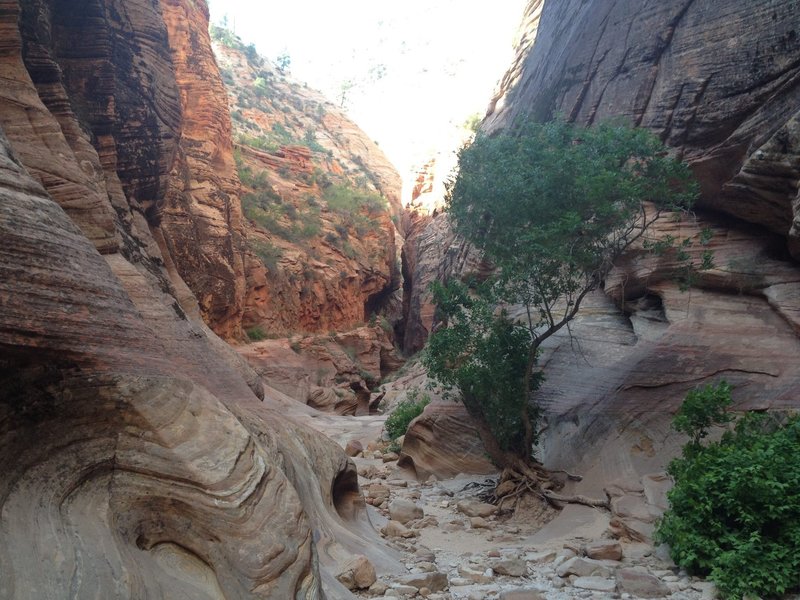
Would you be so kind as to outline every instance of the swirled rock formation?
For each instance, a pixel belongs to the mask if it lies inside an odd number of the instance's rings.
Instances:
[[[0,374],[4,391],[0,399],[0,593],[3,598],[348,598],[353,596],[328,574],[367,542],[377,550],[370,557],[379,569],[393,569],[393,561],[366,521],[354,467],[337,445],[297,422],[310,419],[308,409],[266,386],[244,361],[207,327],[201,316],[225,335],[235,335],[242,304],[216,310],[244,289],[225,292],[238,276],[236,178],[225,128],[225,98],[204,98],[218,80],[206,36],[207,15],[204,2],[88,0],[84,2],[1,0],[0,5],[0,66],[5,80],[0,93]],[[190,258],[180,245],[205,234]],[[219,144],[206,141],[199,130],[206,121]],[[198,268],[188,283],[183,280],[187,268]]]

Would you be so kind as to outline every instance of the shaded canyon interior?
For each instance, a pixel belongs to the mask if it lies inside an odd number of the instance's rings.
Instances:
[[[401,179],[379,148],[336,107],[258,58],[210,39],[208,10],[203,0],[0,0],[0,431],[0,598],[353,598],[333,574],[353,554],[366,552],[380,573],[404,570],[397,553],[371,525],[354,466],[339,443],[360,426],[357,416],[374,410],[376,384],[422,346],[435,323],[429,283],[484,268],[473,251],[455,238],[437,204],[445,172],[431,163],[418,174],[410,206],[400,206]],[[688,389],[722,375],[734,385],[737,408],[797,408],[800,346],[800,8],[795,0],[530,1],[517,40],[517,55],[492,98],[482,126],[487,132],[508,128],[519,118],[547,119],[559,114],[583,124],[618,116],[650,129],[692,166],[703,191],[694,219],[656,225],[697,239],[709,227],[716,264],[684,292],[674,282],[675,263],[640,251],[629,252],[584,309],[570,336],[555,337],[542,358],[548,377],[538,394],[546,415],[540,455],[548,466],[581,471],[580,492],[592,493],[610,481],[660,470],[681,442],[668,431],[669,419]],[[400,463],[421,477],[487,468],[479,450],[464,459],[472,431],[459,408],[437,400],[414,422],[406,437]],[[360,187],[384,200],[350,220],[325,193]],[[626,525],[649,536],[653,526],[633,520]]]

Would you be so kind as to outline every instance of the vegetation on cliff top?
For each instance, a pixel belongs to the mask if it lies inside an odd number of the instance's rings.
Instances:
[[[617,258],[634,243],[644,239],[649,227],[665,211],[682,211],[691,205],[698,191],[686,165],[668,156],[659,140],[644,130],[604,124],[588,129],[559,121],[544,124],[526,123],[514,132],[491,137],[479,133],[474,142],[460,151],[458,175],[449,188],[447,207],[457,232],[480,249],[496,269],[494,275],[484,282],[451,282],[434,290],[440,316],[448,325],[431,336],[424,363],[440,382],[455,388],[475,422],[488,453],[496,463],[534,480],[542,474],[531,455],[536,436],[536,410],[530,399],[540,377],[535,368],[540,344],[572,322],[587,295],[601,285]],[[663,247],[675,241],[658,240]]]

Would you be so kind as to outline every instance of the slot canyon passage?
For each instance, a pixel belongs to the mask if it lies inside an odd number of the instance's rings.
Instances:
[[[303,2],[292,26],[275,15],[215,14],[237,6],[202,0],[0,0],[0,599],[322,599],[424,597],[434,599],[715,598],[715,583],[680,569],[653,536],[673,482],[665,470],[687,439],[669,427],[687,391],[723,379],[732,384],[734,411],[788,412],[800,407],[800,9],[797,0],[532,0],[507,3],[513,22],[506,29],[491,7],[469,5],[472,21],[462,20],[463,3],[414,3],[371,21],[327,14],[337,3],[320,3],[318,19]],[[457,149],[474,135],[503,135],[521,122],[547,122],[557,118],[586,127],[613,119],[650,131],[690,168],[700,187],[690,218],[656,220],[656,235],[690,239],[689,259],[711,249],[714,264],[680,283],[675,253],[653,254],[634,246],[619,257],[569,326],[544,342],[537,364],[546,377],[531,399],[541,410],[536,458],[552,473],[548,484],[564,496],[606,499],[599,507],[505,490],[466,408],[435,385],[419,358],[430,335],[443,326],[430,284],[491,273],[492,266],[454,230],[443,205]],[[355,46],[349,70],[332,76],[324,93],[297,78],[309,53],[326,60],[337,53],[314,27],[356,39],[350,18],[373,49]],[[309,28],[304,48],[259,55],[258,18],[290,33],[298,24]],[[383,425],[394,410],[430,400],[402,436],[391,442]],[[478,38],[490,24],[495,43],[510,49],[496,73],[482,64]],[[380,146],[354,122],[365,107],[396,128]],[[448,117],[448,84],[461,94],[488,68],[490,78]],[[463,60],[441,52],[450,45],[475,55]],[[428,113],[391,114],[405,104]]]

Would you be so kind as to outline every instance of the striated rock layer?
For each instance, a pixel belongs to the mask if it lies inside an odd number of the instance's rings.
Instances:
[[[637,125],[649,128],[691,165],[702,186],[702,207],[723,211],[787,237],[796,258],[800,249],[800,202],[798,194],[800,139],[800,16],[793,0],[754,4],[745,0],[683,0],[665,3],[645,3],[629,0],[589,3],[571,0],[564,2],[545,2],[538,25],[527,24],[538,32],[533,49],[521,45],[517,62],[510,70],[519,74],[506,79],[484,124],[488,130],[509,126],[518,118],[548,119],[557,114],[586,125],[613,117],[625,117]]]
[[[337,445],[296,421],[311,421],[311,411],[270,388],[199,317],[204,316],[225,335],[234,335],[241,304],[217,311],[237,276],[237,228],[242,224],[231,195],[237,187],[222,110],[213,107],[216,76],[206,34],[207,14],[203,2],[85,1],[0,1],[0,66],[5,82],[0,91],[0,376],[4,392],[0,398],[0,482],[0,596],[4,598],[352,598],[328,573],[367,543],[376,548],[371,560],[383,571],[394,564],[366,522],[354,467]],[[206,143],[200,130],[207,121],[218,143]],[[189,286],[182,278],[187,260],[196,261]]]

